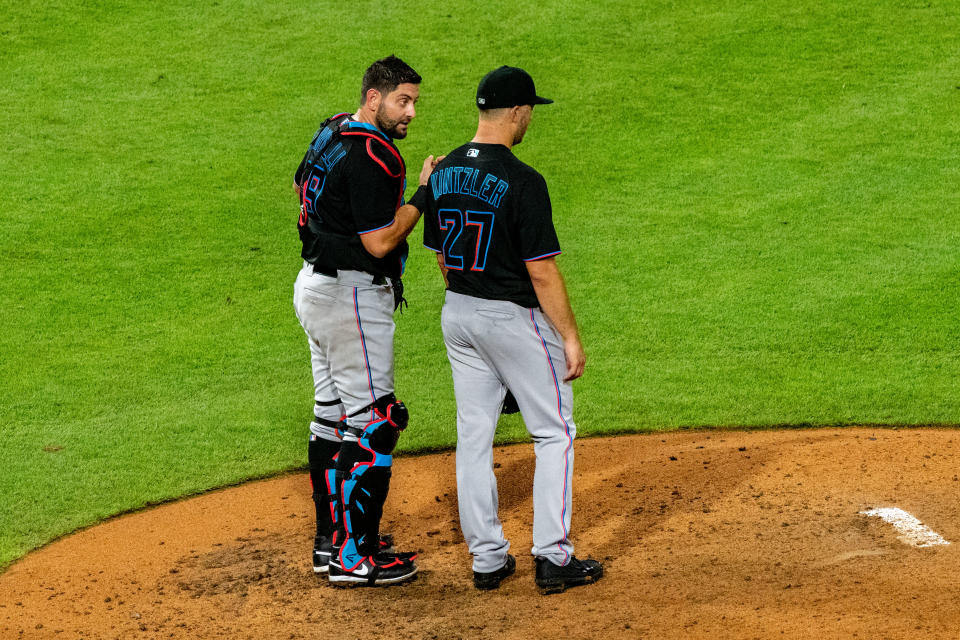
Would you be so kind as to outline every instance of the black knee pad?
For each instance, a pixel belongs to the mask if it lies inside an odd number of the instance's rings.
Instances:
[[[399,430],[405,429],[409,421],[409,413],[404,403],[397,400],[395,394],[391,393],[379,399],[374,405],[375,412],[382,418],[386,419],[390,425]]]
[[[406,427],[409,421],[409,412],[403,403],[396,400],[395,395],[391,393],[377,400],[372,406],[373,416],[370,422],[365,427],[360,439],[364,444],[380,455],[389,456],[395,448],[401,431]]]
[[[366,444],[378,454],[385,456],[389,456],[395,448],[399,437],[400,431],[385,420],[375,423],[373,423],[366,428],[360,441]]]

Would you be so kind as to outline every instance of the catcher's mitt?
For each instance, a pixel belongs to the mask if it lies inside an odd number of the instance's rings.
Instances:
[[[508,389],[506,395],[504,399],[503,406],[501,412],[503,414],[511,414],[518,413],[520,410],[516,400],[512,393]]]

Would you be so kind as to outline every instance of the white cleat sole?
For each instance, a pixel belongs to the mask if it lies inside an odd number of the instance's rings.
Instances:
[[[370,585],[371,583],[368,577],[348,574],[342,574],[340,575],[328,575],[329,582],[339,584],[357,584]],[[403,575],[392,578],[378,578],[371,584],[376,585],[385,585],[401,583],[411,580],[417,573],[418,569],[414,568],[411,572]]]

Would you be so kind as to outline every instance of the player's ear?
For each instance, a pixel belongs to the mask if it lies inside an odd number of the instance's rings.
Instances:
[[[375,88],[368,89],[364,98],[363,106],[376,110],[379,108],[382,97],[381,93]]]

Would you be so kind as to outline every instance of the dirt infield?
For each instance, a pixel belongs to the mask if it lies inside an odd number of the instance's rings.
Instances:
[[[422,553],[419,578],[411,584],[381,589],[331,587],[310,568],[312,507],[305,473],[232,488],[118,518],[62,540],[24,558],[0,576],[0,637],[5,638],[401,638],[405,639],[568,638],[958,638],[960,626],[960,464],[960,432],[949,430],[846,429],[745,432],[691,432],[577,440],[573,535],[578,555],[604,560],[607,574],[598,584],[543,597],[534,589],[530,542],[533,453],[529,444],[496,449],[502,516],[518,562],[518,572],[495,592],[478,592],[472,588],[469,557],[458,530],[453,453],[398,459],[383,528]],[[871,507],[900,507],[954,544],[919,548],[902,542],[892,524],[859,513]]]

